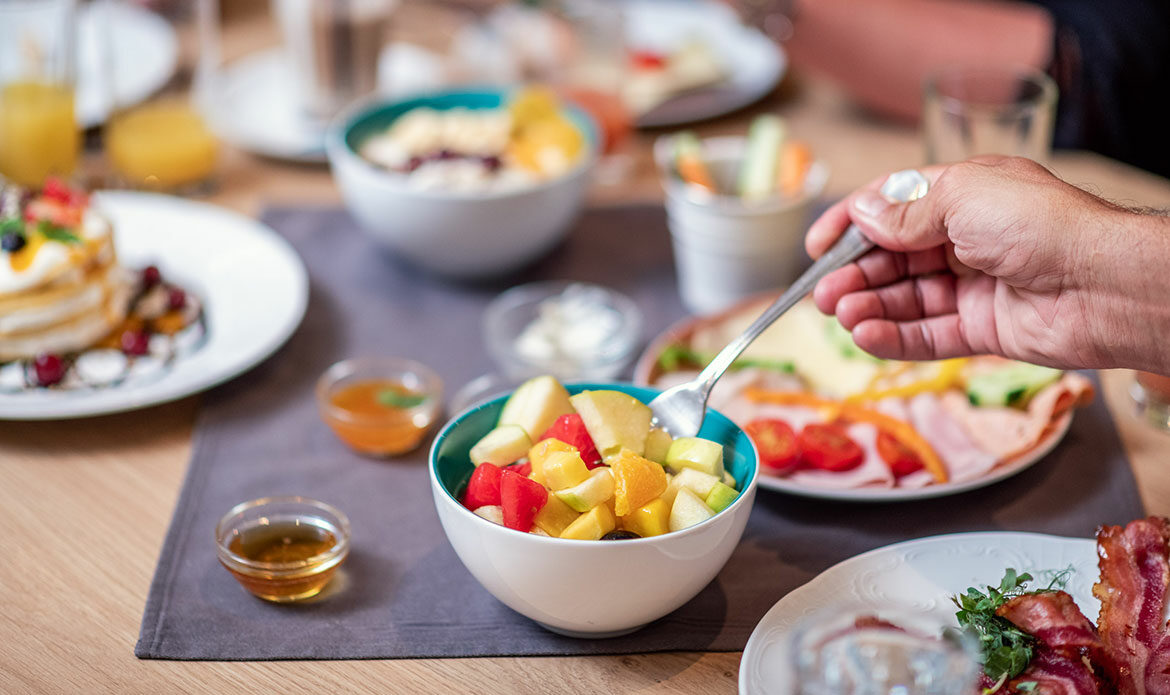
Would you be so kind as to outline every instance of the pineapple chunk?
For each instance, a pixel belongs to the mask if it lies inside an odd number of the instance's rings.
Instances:
[[[621,524],[624,529],[634,532],[643,537],[647,537],[665,534],[669,531],[669,520],[671,509],[670,505],[661,497],[635,510],[630,514],[621,518]]]
[[[583,540],[598,540],[616,527],[616,519],[607,504],[600,504],[588,512],[581,515],[561,532],[560,538]]]
[[[534,519],[535,526],[550,536],[557,537],[574,521],[578,518],[579,514],[555,496],[551,494],[546,502]]]
[[[614,494],[615,485],[612,470],[607,467],[599,467],[589,472],[589,477],[583,482],[575,486],[554,492],[554,495],[571,508],[579,512],[586,512],[599,504],[611,499]]]
[[[558,452],[568,452],[579,455],[578,451],[575,447],[554,438],[538,441],[528,452],[528,457],[532,467],[530,478],[543,485],[547,485],[543,470],[545,460],[552,454]]]
[[[714,516],[715,512],[689,488],[680,488],[672,506],[668,524],[670,531],[678,531],[697,524]]]
[[[566,452],[558,451],[550,454],[544,461],[541,468],[547,487],[555,491],[573,487],[585,481],[589,476],[589,470],[584,463],[580,455],[574,452]]]

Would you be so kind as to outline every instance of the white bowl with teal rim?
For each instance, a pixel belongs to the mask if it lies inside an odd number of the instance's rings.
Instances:
[[[380,167],[359,155],[361,144],[371,136],[385,131],[395,119],[415,108],[426,107],[438,110],[500,108],[506,104],[512,89],[475,89],[443,91],[399,100],[376,99],[358,103],[338,116],[327,131],[326,148],[334,177],[348,210],[371,237],[411,263],[442,275],[469,279],[500,275],[527,265],[555,247],[570,229],[583,204],[590,171],[598,155],[598,131],[592,119],[581,109],[563,104],[565,114],[584,133],[587,150],[574,167],[562,176],[521,188],[484,192],[420,190],[410,187],[406,175]]]

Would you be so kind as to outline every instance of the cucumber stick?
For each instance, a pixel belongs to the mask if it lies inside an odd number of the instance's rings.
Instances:
[[[756,118],[750,125],[745,155],[738,182],[740,196],[746,200],[760,200],[776,194],[777,172],[781,151],[787,135],[787,127],[783,119],[774,115],[763,115]]]
[[[1046,386],[1056,381],[1063,374],[1060,370],[1020,362],[1012,364],[996,370],[974,375],[968,379],[967,394],[971,404],[978,406],[1002,406],[1025,407],[1034,395]]]

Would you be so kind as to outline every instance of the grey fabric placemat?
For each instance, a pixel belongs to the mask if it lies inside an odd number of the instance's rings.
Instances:
[[[987,530],[1029,531],[1088,537],[1099,523],[1122,523],[1144,514],[1134,480],[1102,398],[1076,416],[1068,437],[1050,456],[1024,473],[989,488],[939,500],[883,505],[842,504],[797,498],[760,489],[744,539],[719,577],[686,606],[633,635],[607,640],[578,640],[551,634],[497,602],[465,570],[444,537],[430,498],[425,445],[411,455],[394,461],[367,460],[350,453],[317,418],[312,390],[316,377],[334,360],[356,355],[385,354],[419,359],[440,371],[450,391],[492,368],[480,338],[481,309],[506,285],[538,279],[580,279],[607,284],[631,295],[645,314],[647,339],[684,315],[677,296],[663,211],[655,206],[590,210],[560,248],[525,272],[494,285],[449,285],[398,263],[359,234],[344,211],[326,209],[278,209],[264,217],[298,249],[310,272],[311,296],[306,319],[289,343],[257,369],[205,395],[195,434],[192,459],[150,591],[135,653],[142,658],[225,660],[310,659],[607,654],[678,650],[741,650],[758,620],[779,598],[836,562],[884,544],[940,533]],[[239,501],[279,493],[307,495],[340,506],[353,521],[352,549],[340,584],[327,599],[300,605],[273,605],[248,596],[216,560],[212,533],[219,516]]]

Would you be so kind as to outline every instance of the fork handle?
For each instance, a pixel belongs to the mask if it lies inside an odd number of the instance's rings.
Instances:
[[[842,237],[804,273],[740,335],[725,346],[702,371],[697,379],[702,385],[704,399],[719,378],[755,339],[768,327],[812,290],[819,281],[828,274],[855,261],[875,246],[865,235],[856,225],[850,225]]]

